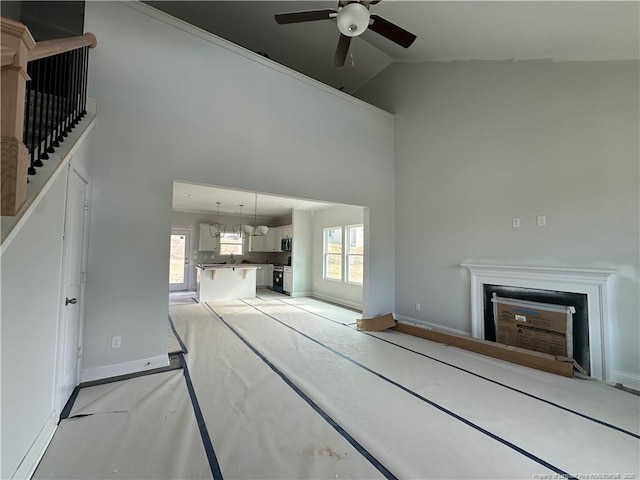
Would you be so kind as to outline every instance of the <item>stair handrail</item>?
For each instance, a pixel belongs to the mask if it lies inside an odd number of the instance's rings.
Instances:
[[[35,48],[28,51],[28,61],[32,61],[70,51],[87,46],[94,49],[97,45],[97,40],[94,34],[88,32],[81,36],[70,37],[45,41],[37,42]]]
[[[97,47],[97,39],[91,32],[80,36],[39,42],[35,41],[28,28],[20,22],[6,17],[0,17],[1,48],[1,111],[0,132],[1,136],[0,169],[1,177],[0,196],[0,215],[16,215],[26,200],[28,150],[23,140],[25,109],[25,93],[27,80],[31,80],[27,72],[27,64],[33,61],[86,47],[93,48]]]

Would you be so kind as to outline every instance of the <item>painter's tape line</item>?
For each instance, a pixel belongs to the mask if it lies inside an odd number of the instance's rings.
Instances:
[[[81,388],[80,386],[76,386],[73,391],[70,397],[64,407],[60,415],[59,422],[68,418]]]
[[[376,336],[370,332],[360,331],[371,337],[398,347],[405,350],[466,373],[526,396],[580,417],[640,440],[640,435],[604,421],[579,412],[546,399],[508,385],[466,369],[404,346],[383,338]],[[293,304],[282,302],[288,305],[295,307],[324,319],[331,321],[339,325],[348,326],[342,323]]]
[[[479,374],[430,356],[421,352],[415,351],[409,348],[376,336],[368,332],[361,332],[379,340],[389,343],[398,347],[440,363],[464,372],[505,388],[521,394],[580,417],[627,435],[640,439],[640,435],[636,434],[632,432],[598,419],[553,402],[551,401],[497,381]]]
[[[331,417],[296,385],[280,370],[272,363],[210,306],[207,303],[207,306],[238,338],[250,349],[296,393],[341,435],[387,479],[392,480],[398,479],[385,467],[338,423]]]
[[[170,325],[171,328],[174,335],[178,341],[183,353],[187,354],[189,352],[188,351],[186,347],[176,329],[172,319],[170,315],[168,317]],[[182,353],[180,352],[174,352],[177,353]]]
[[[391,384],[448,415],[506,446],[541,465],[542,466],[551,470],[565,478],[577,480],[577,478],[567,473],[555,466],[507,440],[491,432],[463,417],[434,402],[387,377],[352,358],[328,346],[308,335],[285,323],[254,306],[256,310],[286,327],[346,360],[356,365],[383,380]]]
[[[205,451],[214,480],[222,480],[223,478],[222,474],[204,419],[191,379],[189,371],[183,354],[179,354],[180,361],[183,371],[187,388],[191,401],[199,430]]]

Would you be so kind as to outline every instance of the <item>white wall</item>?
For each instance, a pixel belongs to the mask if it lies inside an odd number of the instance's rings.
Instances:
[[[584,267],[611,267],[619,270],[615,289],[612,350],[617,381],[640,385],[639,256],[639,81],[637,61],[595,62],[506,61],[403,64],[392,65],[357,94],[396,114],[396,169],[396,312],[406,316],[470,332],[470,298],[468,273],[458,265],[469,260],[518,264]],[[535,227],[536,215],[546,215],[547,227]],[[514,216],[522,219],[520,229],[511,228]],[[415,312],[414,303],[422,303],[422,312]]]
[[[68,168],[65,163],[56,173],[42,196],[36,198],[23,223],[2,245],[0,307],[1,329],[1,378],[0,382],[1,402],[1,427],[0,478],[10,478],[44,427],[52,416],[57,420],[60,412],[54,411],[56,354],[57,350],[58,326],[61,298],[61,273],[67,176]],[[85,142],[80,145],[70,162],[82,172],[87,150]]]
[[[371,213],[371,248],[369,292],[365,292],[365,308],[371,315],[391,310],[394,303],[394,265],[385,248],[393,244],[393,117],[251,53],[239,54],[242,50],[142,5],[110,2],[86,2],[85,28],[96,35],[100,46],[91,53],[89,93],[100,105],[89,168],[93,183],[93,207],[90,226],[89,273],[85,344],[85,367],[97,367],[154,357],[166,352],[167,273],[173,180],[181,180],[289,196],[369,206]],[[113,335],[122,336],[122,348],[114,350],[109,347]]]
[[[311,278],[313,295],[328,300],[356,308],[360,308],[363,300],[363,286],[332,280],[324,280],[323,275],[323,228],[334,227],[365,223],[365,236],[368,229],[368,223],[362,207],[341,205],[335,207],[314,211],[312,219],[312,269]],[[382,247],[382,253],[393,259],[393,246],[391,245],[387,248]],[[365,278],[367,274],[365,262]],[[389,309],[386,313],[394,311]]]
[[[300,210],[293,210],[292,220],[293,230],[292,260],[293,272],[293,291],[292,296],[306,296],[310,295],[312,291],[311,269],[312,259],[312,212]]]

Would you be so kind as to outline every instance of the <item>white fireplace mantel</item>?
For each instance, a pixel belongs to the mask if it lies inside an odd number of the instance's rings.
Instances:
[[[499,285],[586,294],[588,307],[591,377],[607,382],[611,377],[610,371],[611,365],[609,354],[609,324],[611,320],[611,301],[614,274],[617,270],[609,269],[504,265],[464,263],[460,266],[467,268],[471,274],[472,337],[484,339],[484,295],[483,284]]]

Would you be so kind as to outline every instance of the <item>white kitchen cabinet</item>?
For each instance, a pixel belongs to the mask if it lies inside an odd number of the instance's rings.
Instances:
[[[211,235],[210,226],[209,224],[203,224],[205,223],[199,225],[199,251],[203,251],[214,252],[218,251],[219,238],[215,237]]]
[[[282,238],[293,238],[293,226],[291,225],[287,225],[282,227]]]
[[[268,270],[268,266],[266,265],[257,265],[256,278],[256,285],[258,288],[262,288],[267,286],[268,285],[267,280]]]
[[[276,252],[281,252],[282,228],[283,227],[274,227],[274,247],[273,251]]]
[[[273,264],[269,264],[266,269],[267,273],[266,284],[269,288],[273,289],[273,275],[274,269]]]
[[[283,289],[286,293],[291,294],[292,292],[293,280],[292,267],[286,266],[284,267],[283,288]]]
[[[273,251],[274,240],[275,230],[274,232],[274,227],[269,227],[268,232],[264,235],[263,240],[263,247],[265,252],[269,252]]]
[[[264,238],[264,251],[269,252],[281,252],[282,227],[270,227],[267,233]]]
[[[265,252],[265,236],[249,236],[248,249],[249,252]]]

